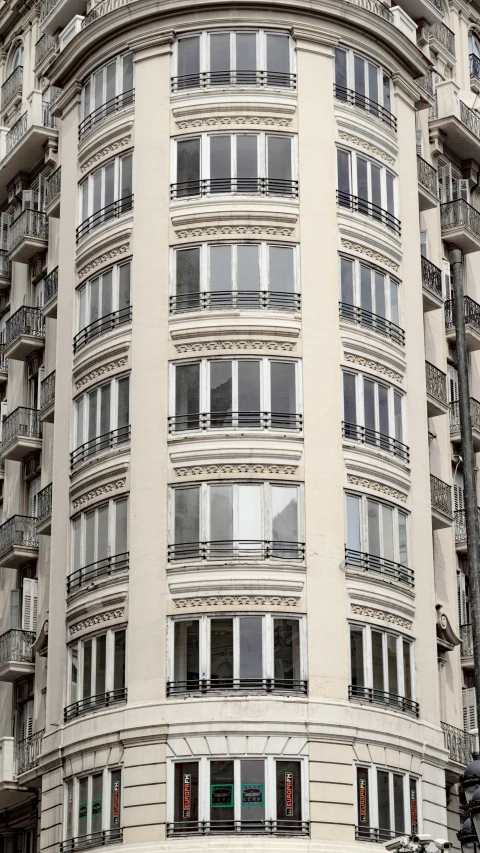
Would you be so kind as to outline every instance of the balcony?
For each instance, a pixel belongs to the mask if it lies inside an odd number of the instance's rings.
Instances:
[[[129,443],[130,439],[130,424],[111,431],[95,438],[91,439],[78,447],[70,453],[71,471],[73,472],[80,466],[85,463],[94,459],[99,454],[112,449],[117,448]]]
[[[72,19],[78,15],[84,15],[87,4],[84,0],[41,0],[40,7],[40,20],[42,32],[51,35],[55,35],[57,31],[64,28],[70,23]],[[123,4],[119,1],[115,0],[115,8]],[[109,2],[109,10],[113,8],[111,2]]]
[[[11,266],[11,261],[9,260],[7,251],[4,249],[0,249],[0,288],[9,288],[11,285],[11,275],[12,271]],[[0,306],[0,313],[6,313]]]
[[[447,53],[449,57],[455,59],[455,34],[445,24],[440,21],[436,21],[429,26],[430,41],[438,48],[442,51]]]
[[[70,594],[93,582],[103,579],[108,579],[113,574],[128,572],[129,566],[129,552],[113,555],[81,568],[70,574],[67,580],[67,594]]]
[[[8,232],[7,248],[10,260],[22,263],[29,263],[34,255],[46,252],[48,237],[48,220],[45,213],[29,209],[25,209],[11,225]]]
[[[465,509],[455,510],[455,517],[454,521],[455,527],[455,544],[457,552],[464,554],[467,553],[467,535]]]
[[[432,525],[433,529],[439,529],[451,526],[454,518],[454,514],[452,508],[452,495],[451,486],[433,475],[430,475],[431,506],[432,510]]]
[[[58,276],[58,267],[55,267],[46,277],[44,281],[44,297],[43,314],[44,318],[57,318]]]
[[[242,412],[235,412],[193,413],[184,415],[170,416],[168,420],[169,434],[181,432],[206,432],[211,430],[224,431],[254,430],[263,431],[277,430],[287,432],[301,432],[303,425],[303,418],[301,414],[291,413],[263,412]]]
[[[337,206],[366,216],[385,226],[399,237],[401,233],[401,224],[399,220],[388,211],[365,199],[350,194],[337,189]]]
[[[422,211],[436,207],[439,201],[438,194],[438,177],[437,172],[428,162],[417,154],[417,169],[418,187],[419,209]]]
[[[468,732],[445,723],[441,721],[441,726],[444,732],[445,746],[449,753],[450,761],[466,766],[472,759],[472,752],[476,750],[476,737]]]
[[[1,107],[2,111],[9,106],[13,106],[16,102],[20,102],[22,99],[23,83],[23,67],[19,66],[14,70],[1,87]]]
[[[363,308],[345,303],[340,301],[339,308],[340,319],[346,321],[351,322],[390,339],[399,345],[403,346],[405,342],[405,335],[404,330],[385,318],[367,311]]]
[[[409,448],[404,444],[392,436],[388,436],[363,426],[357,424],[353,424],[342,422],[342,436],[345,440],[359,443],[391,454],[408,465],[409,459]]]
[[[73,343],[73,348],[75,354],[90,342],[119,327],[131,323],[132,315],[132,307],[128,306],[98,319],[88,325],[75,335]]]
[[[436,310],[442,307],[443,303],[442,274],[441,269],[429,261],[426,257],[422,255],[421,260],[422,285],[423,303],[424,311]]]
[[[430,24],[437,22],[441,22],[443,18],[443,12],[441,0],[402,0],[401,7],[414,21],[423,19]]]
[[[184,681],[167,682],[167,696],[173,696],[181,694],[194,694],[205,695],[211,693],[232,691],[250,693],[280,693],[289,694],[293,693],[307,695],[308,691],[308,682],[304,680],[269,678],[242,678],[238,679],[230,678],[208,679],[203,678]]]
[[[480,304],[469,297],[465,295],[464,300],[465,333],[467,349],[472,352],[480,349]],[[454,342],[456,339],[456,328],[455,305],[454,300],[450,299],[445,302],[445,319],[446,337],[449,342]]]
[[[245,820],[221,820],[178,822],[167,822],[167,838],[179,837],[204,836],[210,838],[218,836],[232,836],[236,838],[241,835],[252,836],[252,835],[290,837],[300,836],[308,838],[310,834],[310,825],[308,821],[294,820],[290,818],[277,820],[273,819]],[[249,846],[246,840],[242,846],[245,851]],[[270,849],[270,846],[266,844],[264,849]],[[61,848],[60,853],[66,853]],[[292,849],[290,844],[287,849]]]
[[[349,685],[349,700],[356,700],[386,707],[392,710],[396,710],[419,717],[419,706],[417,702],[409,698],[386,692],[372,688],[356,685]]]
[[[345,549],[345,568],[380,576],[385,580],[401,584],[413,588],[414,584],[414,574],[412,569],[404,565],[376,555],[357,551],[350,549]]]
[[[40,420],[38,410],[20,407],[5,417],[2,424],[2,443],[0,449],[1,460],[7,459],[17,461],[21,461],[32,452],[39,451],[42,446],[42,424]]]
[[[76,230],[76,238],[77,242],[99,227],[116,219],[125,214],[133,212],[133,204],[134,196],[130,195],[116,201],[93,214],[81,223]]]
[[[469,58],[470,70],[470,83],[472,90],[479,94],[480,92],[480,58],[474,54],[470,54]]]
[[[59,166],[47,180],[46,189],[46,216],[58,218],[60,213],[61,172],[61,168]]]
[[[19,568],[27,562],[35,561],[38,557],[38,537],[36,529],[37,518],[15,515],[10,518],[0,526],[0,567]]]
[[[253,560],[258,561],[271,560],[288,560],[303,561],[305,556],[305,543],[276,540],[272,541],[262,540],[224,540],[222,541],[208,541],[181,543],[173,543],[168,546],[168,562],[198,561],[202,562],[217,560]]]
[[[64,28],[58,36],[58,41],[59,53],[63,52],[67,46],[81,31],[84,19],[84,15],[75,15],[71,20]]]
[[[0,387],[4,387],[8,380],[8,362],[4,355],[5,345],[0,343]],[[0,426],[0,438],[1,436],[1,424]]]
[[[447,147],[462,160],[467,159],[478,159],[480,151],[480,115],[475,111],[469,108],[460,98],[460,87],[452,80],[446,80],[436,85],[436,105],[431,114],[431,119],[429,123],[430,134],[435,131],[441,131],[442,139]]]
[[[123,687],[110,691],[82,699],[64,708],[64,723],[68,721],[93,712],[100,708],[107,708],[127,701],[127,689]]]
[[[375,118],[380,120],[393,130],[396,131],[397,127],[397,121],[395,116],[381,105],[376,102],[369,99],[363,94],[334,83],[334,96],[337,100],[367,112]]]
[[[445,414],[449,411],[449,405],[447,397],[447,375],[430,363],[425,361],[427,403],[427,411],[428,417],[434,417]]]
[[[49,57],[53,58],[57,51],[58,47],[58,40],[53,36],[46,33],[35,43],[35,70]]]
[[[473,441],[475,453],[480,452],[480,402],[473,398],[470,398],[470,411]],[[461,444],[461,433],[460,420],[459,401],[453,401],[450,405],[450,435],[451,441],[457,444]]]
[[[442,239],[454,244],[464,253],[480,251],[480,213],[462,198],[440,205]]]
[[[102,830],[63,841],[60,844],[60,853],[76,853],[76,851],[82,851],[111,844],[120,844],[123,839],[123,828],[118,827],[108,830]]]
[[[17,776],[30,771],[37,767],[42,750],[42,743],[45,730],[43,729],[22,740],[17,742],[15,746],[15,766]]]
[[[473,666],[473,627],[471,623],[467,624],[460,625],[461,648],[462,664],[465,664],[464,658],[471,658],[470,664]]]
[[[35,668],[35,655],[32,648],[35,638],[35,633],[33,632],[15,629],[11,629],[0,636],[0,681],[8,682],[12,682],[24,676],[34,674]]]
[[[41,422],[54,423],[55,403],[55,385],[56,371],[52,371],[41,383],[40,390],[40,406],[39,415]]]
[[[107,101],[83,119],[79,125],[78,134],[80,141],[92,130],[99,125],[110,116],[123,109],[134,104],[135,100],[135,90],[131,89],[122,93]]]
[[[298,199],[298,180],[267,178],[252,176],[253,177],[201,179],[176,183],[172,183],[170,187],[170,197],[172,201],[182,200],[194,197],[231,194],[236,195],[243,195],[268,196]]]
[[[32,171],[39,161],[44,158],[45,150],[49,143],[56,142],[58,134],[55,125],[55,120],[51,112],[51,104],[43,101],[41,92],[35,91],[30,94],[19,118],[11,128],[6,132],[5,141],[5,148],[2,160],[2,182],[6,184],[21,170],[27,172]]]
[[[43,314],[41,308],[22,306],[6,321],[5,342],[4,357],[25,362],[32,353],[44,350],[45,340],[45,327]]]
[[[52,482],[38,493],[37,498],[37,533],[44,535],[51,535],[52,496]]]
[[[194,311],[243,310],[278,311],[296,313],[300,311],[301,305],[301,297],[299,293],[265,290],[249,290],[234,291],[230,289],[225,291],[201,291],[169,296],[169,306],[170,314],[174,315]]]

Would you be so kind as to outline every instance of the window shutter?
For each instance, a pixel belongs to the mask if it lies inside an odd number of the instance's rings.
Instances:
[[[28,631],[36,632],[37,624],[37,593],[38,585],[37,580],[25,578],[23,582],[23,597],[22,620],[22,629]]]
[[[420,230],[420,241],[421,255],[428,259],[428,234],[427,230]]]
[[[463,706],[463,718],[464,730],[471,731],[477,728],[476,711],[475,688],[464,688],[462,692]]]
[[[0,216],[0,249],[7,250],[8,232],[9,228],[11,224],[13,217],[9,214],[3,212]]]
[[[423,157],[423,135],[422,130],[416,130],[416,152],[418,156]]]
[[[452,192],[452,169],[451,164],[446,164],[448,165],[438,167],[438,181],[440,189],[440,199],[441,203],[451,201],[453,197]]]
[[[0,442],[2,441],[3,419],[7,416],[8,410],[8,406],[7,401],[4,401],[0,403]]]
[[[44,304],[44,282],[42,279],[37,285],[35,289],[35,297],[36,307],[42,308]]]
[[[20,629],[20,590],[16,589],[11,591],[11,605],[10,609],[11,617],[11,629]]]
[[[468,624],[468,590],[466,581],[466,577],[463,572],[459,571],[457,575],[458,609],[459,609],[459,624],[464,625]]]
[[[33,729],[33,717],[34,705],[33,700],[30,700],[23,705],[21,720],[21,739],[24,740],[32,735]]]
[[[40,490],[41,481],[41,477],[37,477],[30,482],[29,491],[29,515],[32,519],[37,517],[37,497]]]
[[[464,509],[464,492],[463,475],[457,471],[455,475],[453,488],[454,496],[454,507],[455,511]]]
[[[469,186],[469,181],[466,179],[460,179],[453,182],[452,189],[452,199],[462,199],[467,202],[469,202],[470,193]]]
[[[458,401],[458,373],[455,367],[449,364],[447,367],[447,390],[448,402],[450,403]]]
[[[452,284],[451,273],[451,266],[449,261],[443,258],[444,289],[446,299],[450,299],[453,298]]]

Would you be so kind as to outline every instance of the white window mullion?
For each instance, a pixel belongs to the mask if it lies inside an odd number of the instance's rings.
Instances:
[[[378,796],[377,775],[375,766],[368,766],[369,776],[370,802],[370,826],[379,828],[378,801]]]
[[[110,827],[110,814],[111,800],[109,788],[110,774],[107,767],[103,770],[102,785],[102,829],[107,831]]]
[[[84,657],[84,643],[79,641],[78,646],[78,661],[77,684],[77,702],[80,701],[83,696]]]
[[[234,680],[239,679],[240,675],[240,624],[238,616],[234,616],[233,619],[233,676]]]
[[[268,756],[265,760],[265,768],[264,772],[265,784],[265,820],[275,820],[277,815],[276,802],[276,762],[274,756]]]
[[[241,768],[240,759],[236,758],[238,759],[234,759],[234,819],[239,822],[241,818]]]
[[[365,683],[368,688],[373,688],[373,672],[372,651],[371,630],[369,626],[362,626],[363,636],[364,658],[364,671]]]
[[[231,274],[232,292],[238,292],[238,244],[231,244]]]
[[[92,817],[91,813],[92,809],[91,810],[92,796],[92,777],[90,774],[87,778],[87,835],[90,835],[91,831],[91,821]]]
[[[265,614],[263,621],[262,641],[263,659],[263,678],[274,678],[274,661],[273,638],[273,618],[272,614]]]
[[[390,687],[389,682],[387,644],[387,634],[385,631],[381,631],[382,641],[382,652],[384,672],[384,689],[386,693],[390,693]]]
[[[232,367],[231,376],[232,374],[232,415],[234,412],[238,413],[239,409],[238,379],[239,367],[239,359],[232,359],[231,363]],[[238,416],[233,415],[232,420],[233,425],[238,425]]]
[[[108,693],[113,690],[113,680],[114,658],[114,632],[110,630],[106,632],[106,643],[105,658],[106,656],[105,691]]]
[[[392,830],[395,826],[394,798],[393,777],[393,773],[389,772],[388,775],[389,782],[390,816],[390,827]]]
[[[200,622],[200,650],[201,656],[200,661],[201,665],[200,672],[200,677],[210,680],[211,676],[211,645],[210,640],[211,634],[210,630],[211,624],[211,618],[203,615]]]
[[[272,361],[269,359],[261,359],[260,364],[260,411],[271,412],[271,369]]]
[[[208,484],[203,482],[200,486],[200,531],[201,541],[209,541],[210,519],[210,505]]]
[[[210,785],[210,765],[209,760],[206,756],[202,756],[199,762],[199,820],[208,821],[210,817],[210,803],[209,799]]]
[[[399,692],[401,696],[405,697],[405,680],[404,676],[403,653],[403,637],[397,635],[397,676],[399,688]]]
[[[363,374],[353,374],[355,378],[356,406],[357,417],[357,421],[359,426],[365,426],[364,396],[363,389],[363,385],[364,379]]]
[[[92,645],[91,668],[91,696],[96,696],[96,661],[97,643],[97,639],[95,636],[92,640]]]

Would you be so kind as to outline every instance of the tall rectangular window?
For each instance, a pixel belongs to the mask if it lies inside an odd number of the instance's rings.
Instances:
[[[177,197],[187,197],[191,195],[198,195],[200,188],[200,138],[193,138],[195,139],[181,140],[177,141]]]
[[[301,766],[299,761],[276,761],[276,780],[277,820],[279,827],[286,831],[298,829],[298,825],[302,819],[302,811],[301,804],[302,800],[301,785]]]
[[[198,762],[192,761],[190,762],[177,762],[175,766],[174,789],[174,820],[176,824],[181,825],[183,824],[182,831],[187,830],[189,823],[193,832],[197,832],[196,822],[198,821],[199,809],[198,793],[199,787],[199,767]]]

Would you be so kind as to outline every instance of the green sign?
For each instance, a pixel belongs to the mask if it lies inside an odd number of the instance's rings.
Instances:
[[[264,783],[246,783],[241,785],[242,791],[242,806],[264,806]]]
[[[233,807],[234,801],[233,784],[211,784],[210,789],[210,804],[212,808],[226,808]]]
[[[102,814],[102,801],[101,799],[97,799],[92,801],[92,817],[94,817]]]
[[[78,814],[79,820],[82,820],[87,818],[87,804],[88,803],[84,802],[83,803],[79,803],[79,810]]]

